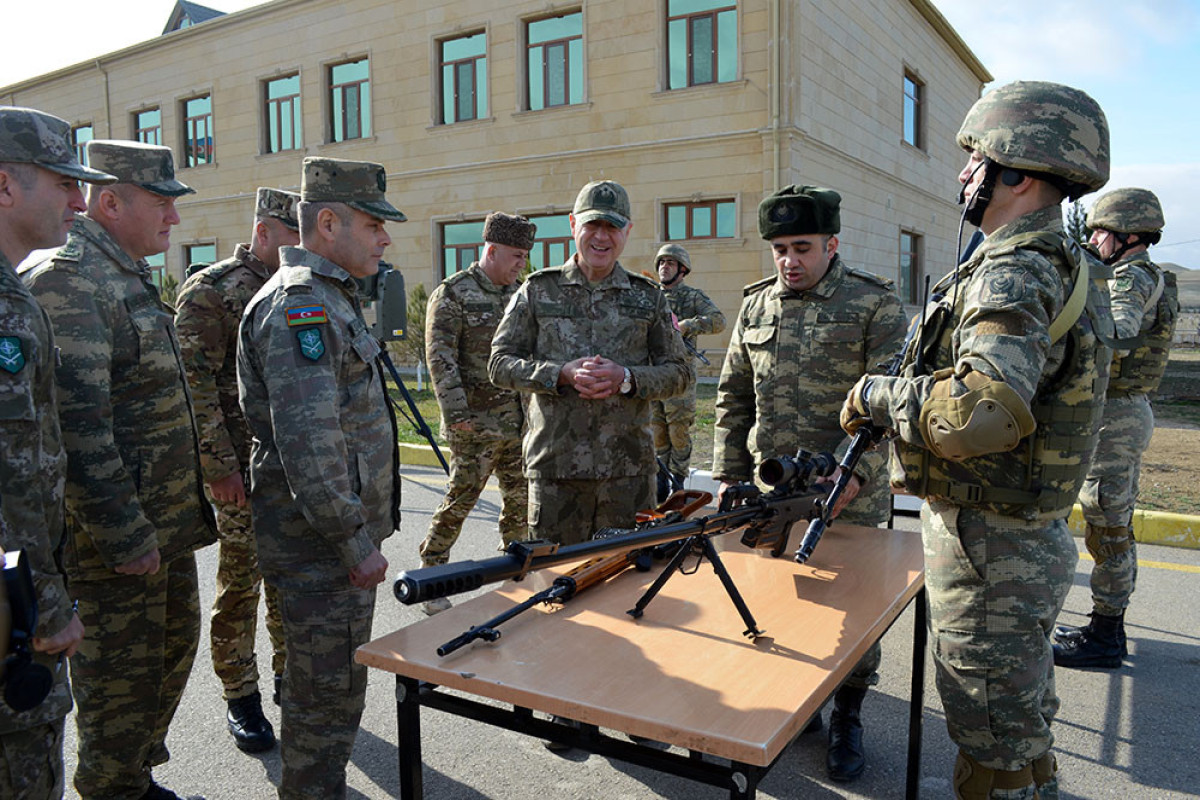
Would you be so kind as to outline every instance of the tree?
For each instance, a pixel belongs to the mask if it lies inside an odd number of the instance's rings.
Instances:
[[[1067,234],[1081,245],[1088,243],[1090,232],[1086,224],[1086,213],[1081,200],[1074,200],[1067,209],[1066,230]]]
[[[180,283],[172,274],[164,270],[162,274],[162,284],[160,290],[160,296],[162,301],[174,309],[177,298]]]

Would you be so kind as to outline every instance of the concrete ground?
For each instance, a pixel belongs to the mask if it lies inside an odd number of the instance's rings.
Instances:
[[[1063,798],[1159,799],[1194,797],[1200,792],[1200,672],[1200,611],[1194,597],[1200,581],[1200,551],[1141,544],[1139,585],[1128,617],[1129,657],[1121,671],[1057,671],[1057,683],[1063,706],[1055,726]],[[427,709],[422,717],[425,796],[431,800],[526,800],[537,796],[589,800],[661,798],[680,800],[726,797],[728,792],[577,751],[553,755],[537,741]],[[824,774],[825,733],[799,737],[759,787],[761,799],[903,798],[913,613],[909,608],[883,640],[884,660],[881,682],[864,706],[869,764],[863,777],[848,786],[831,783]],[[212,800],[255,800],[275,797],[280,768],[278,749],[254,756],[239,753],[224,727],[224,705],[207,649],[208,624],[206,609],[200,652],[168,742],[173,759],[154,771],[158,781],[182,794],[199,793]],[[398,795],[394,677],[372,671],[363,721],[348,773],[351,798],[388,798]],[[403,529],[383,546],[393,574],[417,564],[417,547],[444,489],[444,475],[433,467],[405,466]],[[930,665],[927,669],[921,786],[924,798],[947,798],[955,748],[948,739]],[[494,554],[499,495],[493,484],[484,494],[453,553],[456,558],[485,558]],[[424,618],[418,608],[404,606],[393,598],[390,579],[380,588],[374,630],[378,636]],[[1088,583],[1091,561],[1083,553],[1062,620],[1079,624],[1090,609]],[[202,606],[207,609],[213,597],[216,547],[199,552]],[[66,750],[69,799],[79,797],[70,786],[75,760],[74,724],[68,719]],[[260,629],[259,663],[269,664],[269,644]],[[279,729],[279,710],[267,701],[267,715]],[[915,526],[915,520],[901,520],[899,526]]]

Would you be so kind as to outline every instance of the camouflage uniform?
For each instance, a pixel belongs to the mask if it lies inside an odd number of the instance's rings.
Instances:
[[[696,385],[694,381],[686,392],[675,397],[651,401],[651,423],[656,455],[675,476],[688,476],[692,449],[690,432],[695,420],[696,408]],[[678,321],[681,337],[694,348],[699,335],[721,333],[726,327],[725,316],[703,291],[680,282],[672,287],[663,287],[670,310]]]
[[[521,457],[522,410],[519,393],[498,388],[487,379],[487,366],[493,334],[517,285],[497,286],[477,263],[449,278],[436,288],[429,300],[426,321],[427,362],[441,413],[441,427],[452,452],[447,493],[432,518],[429,531],[419,548],[425,566],[446,563],[463,524],[493,471],[497,476],[503,504],[498,526],[503,544],[526,538],[528,493]],[[472,431],[455,431],[450,426],[470,421]]]
[[[653,441],[649,429],[649,401],[681,394],[695,376],[671,321],[666,299],[653,281],[627,272],[617,263],[608,276],[592,286],[573,258],[561,267],[534,272],[522,285],[510,303],[493,340],[488,376],[496,385],[529,393],[528,425],[523,444],[525,474],[530,480],[529,535],[569,543],[585,540],[599,527],[630,525],[637,510],[653,506],[655,494]],[[584,399],[573,389],[556,385],[562,365],[579,357],[598,354],[630,368],[636,389],[632,397],[614,395],[602,400]],[[580,491],[593,498],[587,503],[574,501]]]
[[[249,244],[238,244],[233,257],[204,268],[184,282],[176,303],[176,327],[193,397],[201,441],[201,467],[206,484],[239,472],[248,479],[251,436],[238,402],[236,365],[237,329],[246,305],[271,275],[267,266],[251,253]],[[226,701],[247,696],[259,690],[255,646],[261,576],[258,570],[250,506],[214,502],[220,539],[216,589],[211,620],[211,654],[213,666],[223,686]],[[283,635],[275,591],[268,585],[265,591],[267,611],[266,622],[273,649],[272,669],[275,674],[283,674],[285,658]]]
[[[253,437],[251,456],[251,501],[260,568],[267,583],[277,586],[287,642],[287,662],[283,682],[281,798],[329,800],[346,796],[345,773],[364,706],[368,671],[353,661],[354,650],[369,640],[376,590],[358,589],[348,577],[400,524],[399,456],[396,430],[378,357],[381,347],[364,322],[355,280],[343,268],[302,247],[280,248],[281,266],[247,307],[239,332],[238,375],[240,401]],[[318,190],[339,186],[338,179],[370,178],[368,195],[381,197],[387,182],[381,165],[307,157],[302,192],[305,201],[338,200]]]
[[[139,798],[149,784],[151,766],[167,762],[166,734],[195,657],[200,625],[194,550],[215,540],[214,520],[201,486],[197,437],[190,397],[169,308],[162,303],[145,262],[131,260],[99,223],[80,215],[66,245],[23,277],[53,320],[63,358],[57,372],[63,437],[68,455],[66,494],[68,536],[64,562],[87,634],[71,665],[77,711],[79,763],[74,782],[82,797]],[[156,574],[121,575],[113,568],[159,549],[162,564]]]

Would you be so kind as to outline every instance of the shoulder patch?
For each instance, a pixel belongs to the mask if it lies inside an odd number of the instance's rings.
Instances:
[[[886,289],[890,289],[894,283],[893,281],[884,277],[871,272],[854,267],[846,267],[845,272],[860,279]]]
[[[19,373],[25,365],[26,361],[21,340],[15,336],[2,336],[0,340],[0,368],[12,374]]]
[[[289,327],[307,325],[324,324],[328,322],[325,306],[318,304],[297,306],[286,309],[286,319]]]
[[[772,285],[777,280],[776,276],[771,276],[743,287],[743,293],[745,297],[756,293]]]
[[[325,347],[320,328],[312,327],[297,332],[297,339],[300,349],[301,355],[307,359],[314,361],[319,360],[325,353]]]

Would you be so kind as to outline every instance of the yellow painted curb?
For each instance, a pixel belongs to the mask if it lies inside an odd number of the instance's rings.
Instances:
[[[1200,517],[1164,512],[1135,510],[1133,518],[1134,535],[1137,542],[1191,549],[1200,549]],[[1073,534],[1082,537],[1085,532],[1085,524],[1080,507],[1077,503],[1073,509],[1068,522]]]
[[[400,463],[417,466],[429,466],[441,469],[441,465],[430,446],[406,443],[399,443]],[[442,448],[443,456],[448,458],[448,449]]]

